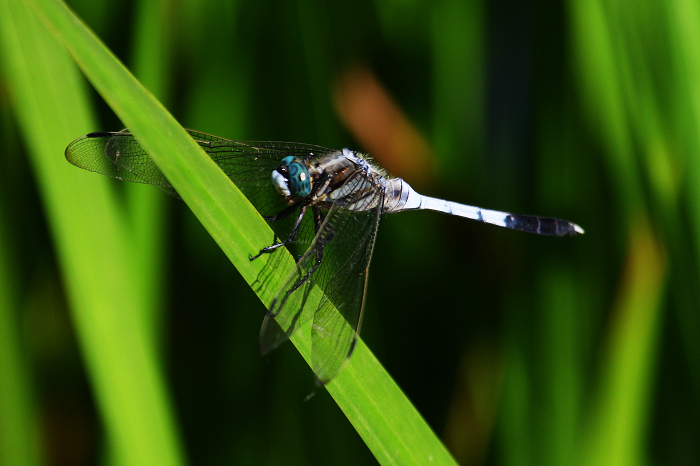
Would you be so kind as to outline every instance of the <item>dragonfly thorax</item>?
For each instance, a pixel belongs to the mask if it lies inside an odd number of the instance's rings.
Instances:
[[[298,161],[292,156],[288,156],[283,158],[279,165],[272,173],[271,177],[272,183],[276,191],[282,196],[288,198],[290,197],[303,198],[307,197],[311,193],[312,183],[308,170],[304,164]]]

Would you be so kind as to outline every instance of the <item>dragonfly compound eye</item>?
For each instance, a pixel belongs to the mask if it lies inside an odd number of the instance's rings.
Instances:
[[[293,156],[288,156],[283,158],[276,170],[272,171],[272,183],[277,192],[282,196],[287,197],[293,196],[296,197],[307,197],[311,191],[311,180],[307,168],[301,163],[295,162]]]
[[[302,163],[294,162],[289,165],[288,170],[288,187],[292,194],[297,197],[307,197],[311,191],[311,180],[307,168]]]

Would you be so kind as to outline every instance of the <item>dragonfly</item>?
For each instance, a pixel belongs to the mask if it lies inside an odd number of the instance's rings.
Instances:
[[[325,384],[334,378],[351,355],[361,327],[369,267],[381,217],[385,214],[414,210],[432,210],[510,229],[549,236],[570,236],[583,234],[584,230],[574,223],[556,218],[514,214],[456,203],[419,194],[402,178],[391,178],[365,155],[348,149],[337,150],[309,144],[267,141],[235,141],[188,129],[189,134],[241,191],[269,224],[275,234],[274,242],[249,256],[251,261],[285,246],[295,257],[296,265],[276,291],[261,328],[259,339],[260,351],[264,355],[281,345],[300,327],[311,322],[312,366],[318,382]],[[66,159],[75,166],[121,180],[153,185],[178,198],[176,191],[132,133],[125,129],[118,132],[93,132],[71,142],[65,152]],[[313,287],[320,287],[321,293],[311,293]]]

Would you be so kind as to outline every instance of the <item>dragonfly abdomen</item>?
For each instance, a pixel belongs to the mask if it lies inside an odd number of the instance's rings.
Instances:
[[[583,233],[583,230],[577,225],[569,221],[548,217],[541,217],[529,215],[518,215],[508,214],[505,218],[505,224],[506,228],[510,228],[515,230],[545,235],[552,236],[570,236]]]
[[[431,210],[441,212],[511,229],[532,233],[551,236],[570,236],[584,233],[583,229],[575,223],[555,218],[513,214],[505,212],[481,208],[430,197],[419,194],[408,185],[403,179],[396,179],[386,180],[387,193],[384,202],[385,213],[391,213],[409,210]]]

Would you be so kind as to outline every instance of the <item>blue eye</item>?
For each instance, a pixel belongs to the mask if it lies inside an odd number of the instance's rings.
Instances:
[[[288,170],[288,187],[293,196],[300,197],[307,197],[311,191],[311,182],[307,168],[302,164],[297,162],[289,163]],[[290,158],[288,157],[284,159]]]
[[[303,198],[309,196],[311,189],[311,181],[308,170],[304,164],[295,161],[294,156],[287,156],[282,159],[279,166],[272,174],[272,181],[273,185],[280,195],[287,197],[288,196],[299,197]]]

